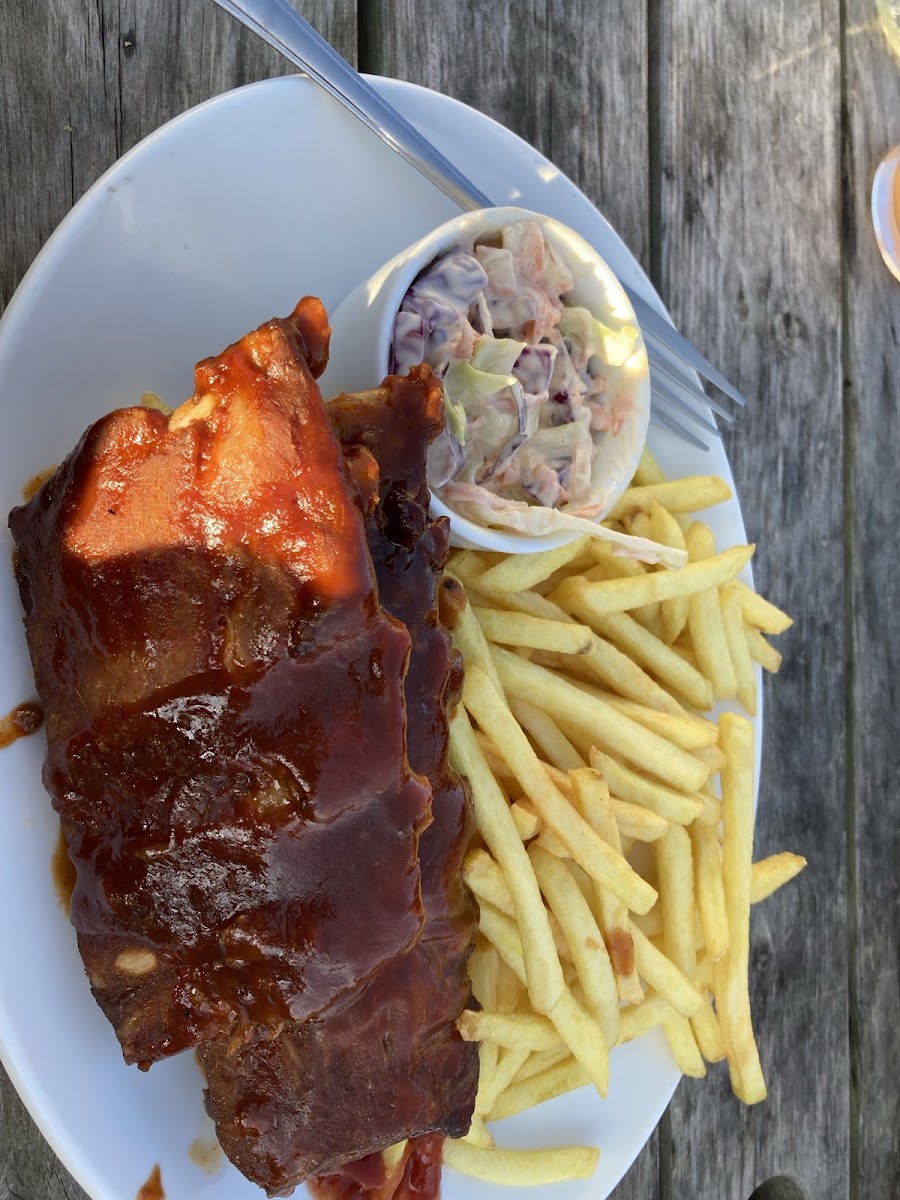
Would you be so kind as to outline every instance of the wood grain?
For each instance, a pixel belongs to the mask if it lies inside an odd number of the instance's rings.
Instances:
[[[793,1176],[818,1200],[848,1197],[849,1063],[845,884],[844,699],[840,181],[840,34],[838,1],[813,6],[773,0],[754,6],[739,0],[677,0],[660,7],[660,283],[679,326],[737,385],[750,400],[727,443],[750,535],[760,545],[754,564],[758,587],[799,618],[780,642],[787,662],[765,694],[765,739],[757,834],[758,855],[786,847],[806,855],[811,863],[803,881],[755,910],[752,926],[752,999],[762,1059],[770,1087],[769,1102],[747,1110],[731,1097],[726,1075],[715,1069],[703,1084],[685,1081],[671,1110],[672,1135],[666,1195],[743,1200],[772,1175]]]
[[[0,174],[0,232],[4,252],[0,259],[0,310],[4,307],[32,258],[77,198],[123,153],[152,130],[193,105],[242,83],[289,72],[291,65],[207,0],[64,0],[4,0],[0,7]],[[300,6],[305,16],[353,62],[356,57],[356,0],[309,0]]]
[[[846,474],[848,566],[850,739],[849,744],[850,927],[852,960],[850,1020],[853,1092],[851,1173],[858,1200],[892,1200],[900,1195],[900,1094],[896,1066],[900,1058],[900,956],[897,951],[900,922],[900,832],[896,818],[896,792],[900,769],[900,614],[897,603],[900,536],[897,522],[900,433],[898,429],[900,314],[900,287],[881,262],[869,218],[871,180],[877,162],[890,147],[900,143],[900,68],[873,20],[870,4],[853,0],[847,6],[846,78],[847,138],[845,158],[844,240],[847,280],[845,297],[846,365],[848,370]]]
[[[598,205],[644,265],[649,262],[646,5],[625,0],[513,0],[463,0],[424,6],[413,0],[390,0],[366,5],[366,68],[372,72],[400,77],[452,95],[500,121],[552,159]]]

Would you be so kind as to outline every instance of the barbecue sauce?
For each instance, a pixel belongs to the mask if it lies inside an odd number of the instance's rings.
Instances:
[[[39,705],[29,702],[18,705],[8,714],[0,720],[0,749],[5,748],[20,738],[31,735],[39,729],[43,721],[43,712]]]
[[[69,852],[79,872],[71,911],[95,997],[119,1034],[126,1060],[143,1066],[199,1043],[310,1016],[417,942],[424,920],[417,849],[419,829],[430,818],[431,788],[408,770],[403,681],[411,643],[408,631],[382,611],[359,511],[325,405],[296,346],[301,334],[318,370],[326,342],[277,319],[196,369],[197,394],[169,419],[154,409],[131,407],[100,418],[32,501],[10,513],[28,640],[49,734],[44,781],[66,826]]]
[[[387,1172],[382,1154],[373,1154],[343,1167],[338,1173],[309,1180],[308,1185],[315,1200],[438,1200],[440,1188],[443,1136],[435,1132],[409,1140],[403,1157],[397,1167]]]
[[[51,874],[59,902],[64,912],[68,915],[72,896],[76,881],[76,868],[69,857],[63,832],[61,828],[51,859]]]
[[[221,1147],[215,1138],[196,1138],[189,1147],[188,1156],[193,1163],[207,1174],[214,1175],[221,1169],[224,1161],[224,1154]]]
[[[138,1191],[134,1200],[165,1200],[165,1193],[162,1185],[160,1168],[157,1163],[153,1168],[148,1178]]]
[[[23,501],[27,503],[34,497],[41,487],[54,472],[57,467],[49,467],[37,473],[29,479],[22,489],[22,493]]]

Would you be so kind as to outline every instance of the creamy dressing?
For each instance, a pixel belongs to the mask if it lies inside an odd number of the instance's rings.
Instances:
[[[597,517],[602,507],[595,485],[595,469],[609,438],[617,435],[631,408],[631,395],[621,384],[621,369],[640,343],[636,325],[626,323],[610,329],[585,308],[566,302],[576,283],[568,266],[553,252],[536,221],[521,221],[503,226],[493,235],[451,247],[425,268],[408,289],[395,320],[391,370],[401,375],[419,362],[428,362],[443,382],[447,423],[429,456],[428,484],[444,501],[483,520],[504,509],[538,506],[586,519]],[[617,388],[607,389],[610,369],[617,369]]]

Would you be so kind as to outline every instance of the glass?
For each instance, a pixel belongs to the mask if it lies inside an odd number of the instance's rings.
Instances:
[[[872,218],[877,242],[884,261],[895,276],[900,280],[900,147],[896,147],[886,155],[876,170],[872,190]]]
[[[895,55],[900,59],[900,2],[896,0],[876,0],[876,5],[883,30]]]

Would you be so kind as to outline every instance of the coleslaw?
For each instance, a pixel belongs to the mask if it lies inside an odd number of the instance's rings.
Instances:
[[[429,486],[447,505],[478,523],[535,532],[563,526],[596,528],[609,500],[610,459],[622,458],[614,443],[628,439],[637,380],[646,376],[646,354],[632,313],[597,313],[572,302],[576,281],[571,268],[550,245],[537,221],[522,219],[453,246],[434,259],[411,283],[395,316],[390,371],[400,374],[425,361],[443,381],[447,427],[431,448],[428,466]]]

